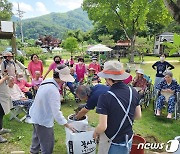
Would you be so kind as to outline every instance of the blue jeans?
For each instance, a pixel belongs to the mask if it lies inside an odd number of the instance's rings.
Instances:
[[[120,144],[116,144],[112,143],[110,146],[110,148],[108,154],[129,154],[131,150],[132,144],[132,137],[128,142],[126,146],[126,142],[121,142]]]

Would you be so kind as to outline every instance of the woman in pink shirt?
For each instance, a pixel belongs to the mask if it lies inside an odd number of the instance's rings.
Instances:
[[[45,79],[47,75],[48,75],[51,70],[53,70],[54,71],[57,66],[57,65],[62,64],[64,64],[64,60],[62,60],[60,56],[56,56],[53,58],[54,62],[52,63],[51,63],[48,70],[44,76],[43,80],[44,79]]]
[[[33,79],[35,76],[35,71],[40,71],[42,77],[43,71],[43,64],[41,60],[39,60],[39,58],[37,54],[33,54],[31,57],[31,60],[29,64],[28,65],[28,70],[30,74],[31,79]]]
[[[74,64],[74,60],[72,55],[69,61],[70,67],[73,67]]]
[[[31,84],[24,80],[23,75],[22,73],[17,73],[16,79],[15,80],[15,84],[17,84],[19,88],[20,88],[23,93],[25,93],[26,96],[30,99],[34,98],[33,97],[32,93],[29,89],[31,88]]]
[[[86,68],[84,62],[84,58],[80,57],[79,59],[78,57],[78,64],[76,64],[76,70],[77,78],[79,82],[83,82],[86,71]]]
[[[97,57],[93,57],[92,60],[92,62],[90,63],[88,68],[91,69],[89,68],[94,68],[96,72],[95,71],[96,74],[100,72],[101,70],[100,64],[97,62]]]

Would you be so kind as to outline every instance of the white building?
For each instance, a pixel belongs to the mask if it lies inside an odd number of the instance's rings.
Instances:
[[[154,54],[156,54],[163,53],[165,48],[165,46],[161,44],[164,42],[173,42],[173,38],[174,34],[169,32],[165,32],[161,34],[156,36],[154,46]]]

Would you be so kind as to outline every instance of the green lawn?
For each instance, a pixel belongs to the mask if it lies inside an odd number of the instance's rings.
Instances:
[[[159,142],[165,142],[165,143],[169,140],[174,138],[175,136],[179,136],[180,134],[180,120],[166,120],[165,116],[167,115],[166,111],[163,112],[163,116],[162,118],[158,118],[154,117],[152,106],[152,102],[149,107],[145,109],[143,108],[142,112],[143,116],[142,116],[141,120],[135,121],[134,126],[134,132],[141,135],[147,139],[148,141],[153,142],[155,139]],[[4,127],[12,129],[12,133],[11,134],[3,135],[8,139],[9,143],[0,144],[0,153],[4,154],[8,154],[12,151],[23,150],[27,153],[29,152],[29,148],[31,144],[32,129],[32,125],[25,123],[19,123],[14,120],[10,121],[9,120],[9,115],[7,115],[4,119]],[[55,132],[55,142],[54,153],[57,154],[61,153],[62,154],[66,154],[65,138],[65,134],[64,127],[60,126],[56,123],[54,128]],[[74,100],[70,100],[66,103],[62,105],[62,112],[63,112],[65,117],[66,117],[74,112],[73,110],[77,105]],[[141,65],[136,65],[136,67],[140,67],[144,69],[146,74],[150,75],[153,80],[155,76],[155,72],[151,67],[152,64],[145,64]],[[98,115],[94,112],[96,111],[90,111],[88,114],[89,122],[91,126],[96,126],[98,122]],[[180,68],[180,63],[171,63],[175,66],[175,70],[173,70],[174,76],[177,80],[179,83],[180,79],[180,72],[178,68]],[[156,60],[156,57],[147,57],[146,59],[150,61],[152,60]],[[49,76],[50,77],[52,76],[52,72]],[[46,66],[45,71],[48,70]],[[134,75],[134,71],[132,71],[133,76]],[[46,63],[49,65],[51,62]],[[178,60],[180,58],[174,58]]]

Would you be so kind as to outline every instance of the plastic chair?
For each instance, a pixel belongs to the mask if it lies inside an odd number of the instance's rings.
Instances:
[[[13,108],[11,108],[10,115],[10,120],[14,119],[19,122],[24,122],[22,121],[26,119],[26,115],[27,113],[25,109],[24,105],[16,105],[18,106],[13,106]],[[19,115],[22,114],[22,113],[26,114],[24,116],[20,118]]]

